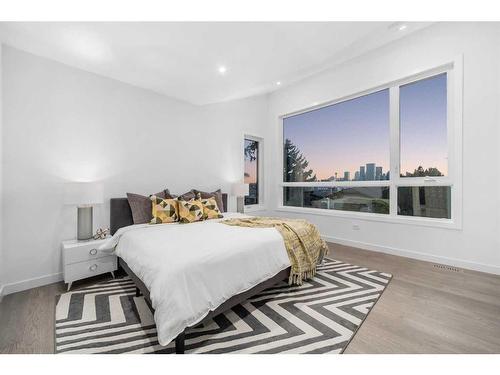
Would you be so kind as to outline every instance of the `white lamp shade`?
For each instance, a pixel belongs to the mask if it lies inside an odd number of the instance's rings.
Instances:
[[[241,197],[249,195],[249,184],[241,183],[236,183],[232,185],[232,195],[234,196]]]
[[[90,182],[88,183],[69,183],[65,184],[65,192],[64,203],[68,205],[88,205],[103,204],[103,186],[99,183]]]

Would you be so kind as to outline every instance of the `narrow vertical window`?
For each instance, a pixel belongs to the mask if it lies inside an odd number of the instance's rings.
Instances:
[[[255,140],[245,138],[244,143],[244,158],[245,162],[244,171],[244,182],[249,185],[249,195],[245,197],[245,205],[255,205],[259,204],[259,142]]]

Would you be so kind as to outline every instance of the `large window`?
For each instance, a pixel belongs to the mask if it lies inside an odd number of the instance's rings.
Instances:
[[[459,95],[452,95],[455,64],[450,64],[440,69],[411,77],[370,92],[352,97],[321,107],[289,115],[283,117],[282,209],[305,209],[313,212],[345,215],[347,211],[370,217],[402,220],[411,217],[424,223],[449,225],[456,217],[455,210],[459,210],[459,200],[454,197],[458,190],[459,165],[456,148],[459,131],[454,131],[453,112],[450,108],[457,103]]]
[[[245,196],[245,205],[255,205],[259,204],[259,141],[254,139],[249,139],[245,138],[244,143],[244,160],[245,164],[244,171],[244,182],[249,185],[249,195]]]

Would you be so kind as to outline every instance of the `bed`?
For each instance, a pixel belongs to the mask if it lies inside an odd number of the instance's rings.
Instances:
[[[142,294],[154,312],[160,345],[167,345],[175,339],[175,352],[181,354],[185,349],[186,330],[235,306],[266,289],[288,278],[290,271],[290,263],[280,234],[274,228],[250,228],[232,227],[222,224],[216,219],[197,223],[185,224],[134,225],[129,204],[126,198],[113,198],[110,202],[110,229],[113,236],[104,246],[115,247],[119,265],[135,283],[137,296]],[[240,214],[224,212],[225,217],[240,217]],[[222,194],[224,207],[227,207],[227,194]]]

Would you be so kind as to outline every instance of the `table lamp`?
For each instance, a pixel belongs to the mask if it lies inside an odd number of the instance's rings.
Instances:
[[[249,195],[249,184],[241,183],[236,183],[232,185],[232,195],[237,197],[237,212],[242,213],[244,213],[244,197],[248,195]]]
[[[84,183],[67,183],[65,187],[65,194],[64,203],[68,205],[76,205],[78,209],[77,220],[77,240],[88,240],[93,238],[93,206],[99,204],[103,204],[103,188],[102,184],[92,182]]]

